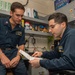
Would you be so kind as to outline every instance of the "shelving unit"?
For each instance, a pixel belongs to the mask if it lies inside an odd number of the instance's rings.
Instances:
[[[35,23],[40,23],[48,25],[48,21],[38,19],[25,16],[23,18],[28,21],[37,22]]]
[[[0,8],[0,14],[9,15],[9,12],[4,10],[1,10]]]
[[[23,18],[26,20],[24,21],[28,21],[32,23],[33,24],[37,24],[48,25],[48,21],[38,19],[25,16]],[[25,31],[26,34],[31,34],[43,36],[50,36],[51,34],[46,32],[38,31],[26,30]],[[7,16],[5,17],[9,16],[9,12],[4,10],[0,10],[0,16]]]
[[[38,31],[26,30],[25,33],[30,34],[37,35],[46,36],[50,36],[52,34],[49,33]]]

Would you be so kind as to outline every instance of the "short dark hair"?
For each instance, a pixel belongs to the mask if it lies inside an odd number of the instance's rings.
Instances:
[[[54,19],[55,22],[61,24],[59,23],[66,22],[67,25],[68,20],[66,15],[62,13],[58,12],[51,14],[48,19],[49,22],[51,19]]]
[[[21,3],[17,2],[13,2],[10,9],[12,12],[16,11],[14,10],[18,8],[19,9],[23,9],[25,12],[25,9],[23,5]]]

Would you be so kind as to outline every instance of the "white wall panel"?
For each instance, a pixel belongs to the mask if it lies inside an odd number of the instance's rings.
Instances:
[[[53,11],[54,13],[54,4],[52,0],[29,0],[29,3],[27,7],[29,8],[33,8],[40,14],[38,15],[45,16],[52,13]],[[11,3],[17,1],[18,2],[22,2],[20,3],[25,4],[27,0],[2,0],[5,1],[10,2]]]

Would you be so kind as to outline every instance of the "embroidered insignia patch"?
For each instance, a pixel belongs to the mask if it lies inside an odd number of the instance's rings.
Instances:
[[[22,36],[22,32],[20,31],[16,31],[16,35]]]
[[[60,52],[64,52],[63,47],[61,46],[58,47],[59,51]]]

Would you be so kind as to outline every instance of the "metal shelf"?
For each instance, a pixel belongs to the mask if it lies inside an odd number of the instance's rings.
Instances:
[[[48,21],[38,19],[30,17],[24,16],[23,18],[26,20],[32,21],[37,23],[48,24]],[[0,14],[9,15],[9,12],[4,10],[1,10],[0,8]]]
[[[40,31],[35,31],[29,30],[25,30],[25,33],[28,34],[38,35],[45,36],[51,36],[51,33],[44,32]]]
[[[24,16],[23,18],[27,20],[32,21],[38,23],[47,24],[48,26],[48,21],[42,20],[35,18]]]
[[[10,15],[9,14],[9,12],[4,10],[1,10],[0,8],[0,14]]]

